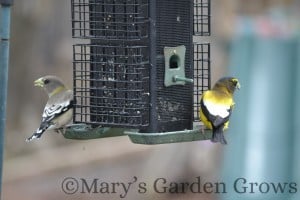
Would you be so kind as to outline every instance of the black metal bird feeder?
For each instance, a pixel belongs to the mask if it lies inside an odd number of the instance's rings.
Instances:
[[[178,0],[174,1],[164,0],[71,0],[72,14],[72,36],[79,39],[80,43],[73,45],[73,61],[74,95],[76,102],[74,112],[74,124],[67,129],[64,137],[75,139],[88,139],[124,135],[128,135],[133,142],[145,144],[155,144],[206,139],[210,137],[210,132],[200,133],[199,118],[199,99],[203,91],[210,89],[210,47],[209,43],[198,44],[193,42],[194,37],[210,35],[210,0]]]

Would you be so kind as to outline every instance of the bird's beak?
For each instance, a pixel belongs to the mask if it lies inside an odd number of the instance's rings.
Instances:
[[[42,78],[38,79],[34,81],[34,86],[40,87],[44,87],[44,82]]]
[[[240,83],[238,82],[237,81],[236,88],[237,89],[239,90],[241,87]]]

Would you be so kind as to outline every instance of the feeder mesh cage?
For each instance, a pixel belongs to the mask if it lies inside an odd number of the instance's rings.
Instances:
[[[199,122],[199,99],[202,92],[210,88],[210,44],[193,44],[193,35],[205,36],[210,34],[210,0],[197,0],[191,1],[183,0],[171,1],[163,0],[159,1],[141,0],[71,0],[72,26],[72,36],[79,42],[73,46],[73,64],[74,96],[76,100],[74,112],[74,123],[82,123],[89,124],[95,127],[102,126],[111,127],[138,128],[146,132],[191,129],[190,122]],[[185,66],[189,66],[185,69],[186,76],[194,79],[194,85],[174,86],[167,88],[163,86],[164,63],[162,50],[164,46],[178,46],[185,45],[187,49]],[[153,24],[153,10],[155,9],[156,31]],[[154,90],[157,97],[151,97]],[[156,128],[149,129],[156,122]],[[153,113],[156,113],[157,117],[153,119]],[[152,48],[155,41],[155,49]],[[191,93],[185,96],[185,92]],[[154,67],[157,68],[153,74]],[[157,34],[153,34],[154,30]]]

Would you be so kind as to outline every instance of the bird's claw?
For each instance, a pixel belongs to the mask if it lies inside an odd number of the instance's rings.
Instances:
[[[205,130],[204,126],[201,126],[200,131],[201,129],[201,134],[204,135],[205,135],[205,131],[203,130]]]
[[[60,134],[64,134],[65,132],[65,128],[57,128],[59,129],[55,129],[55,132],[59,134],[60,132]]]

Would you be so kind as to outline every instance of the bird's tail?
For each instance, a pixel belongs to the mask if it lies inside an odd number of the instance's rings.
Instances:
[[[224,134],[223,130],[224,126],[220,126],[216,128],[213,128],[213,132],[212,136],[211,141],[215,143],[220,142],[220,143],[225,145],[226,143],[227,145],[227,142],[224,136]]]
[[[40,127],[32,134],[33,135],[26,139],[26,142],[29,142],[33,140],[34,139],[39,139],[46,130],[47,130],[49,126],[48,122],[47,124],[43,124],[43,122]]]

